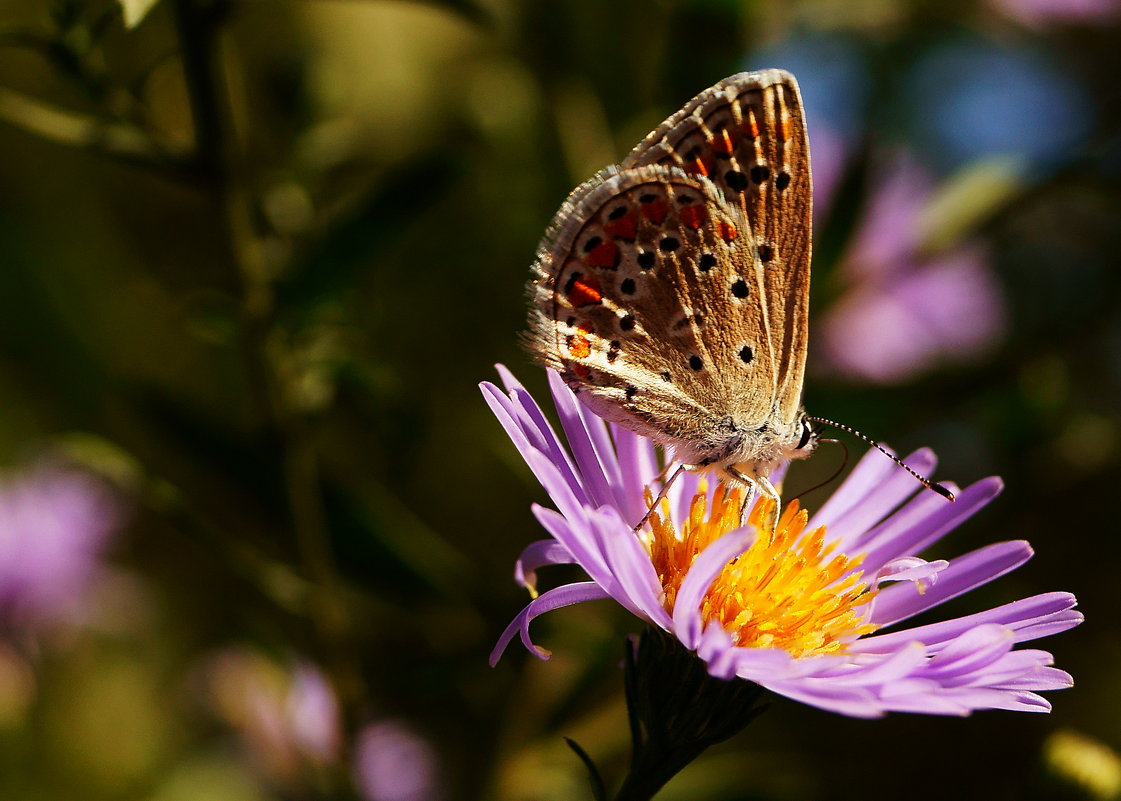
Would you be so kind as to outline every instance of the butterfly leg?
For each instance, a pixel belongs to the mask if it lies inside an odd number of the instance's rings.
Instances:
[[[646,524],[650,517],[667,495],[675,480],[687,469],[687,465],[679,465],[675,471],[670,476],[668,480],[664,482],[657,496],[637,525],[633,527],[632,531],[637,532]],[[663,469],[663,476],[668,469],[668,465],[665,471]]]
[[[757,476],[755,480],[762,493],[773,501],[769,523],[773,532],[777,527],[781,511],[781,498],[778,491],[766,476]]]
[[[757,491],[773,501],[768,520],[768,524],[772,530],[777,527],[781,505],[781,499],[779,493],[766,476],[749,476],[734,467],[728,466],[724,470],[733,480],[744,485],[748,491],[741,512],[741,520],[745,520],[751,507],[755,500]]]

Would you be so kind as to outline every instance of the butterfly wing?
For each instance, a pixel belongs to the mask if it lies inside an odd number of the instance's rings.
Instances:
[[[800,407],[807,349],[812,195],[809,154],[803,109],[795,77],[779,69],[733,75],[698,95],[639,143],[622,163],[623,170],[653,164],[672,166],[711,181],[728,204],[742,213],[753,235],[758,258],[739,262],[748,269],[742,278],[763,285],[764,338],[776,367],[774,397],[781,422],[794,422]]]
[[[529,288],[532,299],[529,346],[540,360],[557,371],[599,415],[677,448],[680,457],[694,463],[712,461],[728,450],[745,410],[755,410],[756,423],[772,414],[779,348],[767,348],[763,341],[765,276],[742,208],[729,204],[714,182],[672,166],[650,165],[621,170],[609,169],[575,190],[558,213],[541,246]]]

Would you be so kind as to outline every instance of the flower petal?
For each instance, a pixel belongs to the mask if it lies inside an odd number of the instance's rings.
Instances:
[[[868,533],[860,548],[866,555],[861,567],[866,571],[874,571],[892,559],[918,553],[937,541],[992,500],[1004,487],[999,478],[988,478],[974,483],[960,493],[955,503],[950,503],[933,493],[925,493]]]
[[[861,537],[900,505],[920,491],[921,485],[908,473],[881,454],[877,453],[890,468],[869,494],[861,502],[833,520],[827,527],[828,541],[837,543],[842,550],[853,550]],[[904,461],[921,474],[930,474],[938,461],[929,448],[922,448],[907,456]],[[812,525],[821,525],[815,520]]]
[[[682,582],[675,600],[673,612],[674,630],[679,640],[689,649],[695,650],[703,629],[699,610],[703,597],[714,580],[727,563],[746,549],[756,535],[755,526],[745,526],[724,534],[705,548],[696,558]]]
[[[536,570],[541,567],[547,565],[574,563],[575,559],[569,551],[555,539],[542,540],[532,543],[523,550],[515,565],[515,579],[517,583],[534,591],[536,587]]]
[[[649,439],[643,438],[622,427],[612,424],[611,429],[620,468],[621,492],[617,493],[617,497],[621,496],[623,517],[634,526],[646,514],[647,506],[644,496],[645,487],[653,482],[660,470],[653,444]]]
[[[606,474],[607,470],[597,452],[590,433],[586,427],[581,405],[556,372],[550,370],[548,376],[550,387],[563,429],[591,505],[597,507],[614,503],[614,496]],[[603,459],[614,460],[614,455],[603,454]]]
[[[639,617],[650,621],[668,631],[672,629],[672,621],[664,606],[664,592],[648,553],[630,528],[614,509],[604,507],[592,516],[592,523],[601,542],[609,571],[619,585],[626,599],[624,605]]]
[[[1012,541],[984,547],[951,561],[950,566],[941,572],[938,583],[921,593],[913,584],[895,584],[881,590],[871,605],[868,621],[881,626],[887,626],[931,608],[1009,572],[1028,560],[1033,552],[1026,541]]]
[[[936,648],[979,624],[994,623],[1007,627],[1015,633],[1017,642],[1023,642],[1070,628],[1081,622],[1081,614],[1072,610],[1077,601],[1071,593],[1057,592],[1035,596],[971,615],[887,634],[877,634],[863,638],[850,646],[851,651],[863,653],[887,653],[912,641],[921,642],[932,648]]]
[[[521,639],[526,648],[542,659],[548,659],[551,655],[546,649],[536,646],[530,638],[528,628],[531,621],[542,614],[555,609],[587,601],[605,599],[610,597],[596,582],[580,582],[561,586],[548,591],[532,601],[514,618],[501,635],[490,655],[489,663],[493,667],[515,635],[520,633]]]

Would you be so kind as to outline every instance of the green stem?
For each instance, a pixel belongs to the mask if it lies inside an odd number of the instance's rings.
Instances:
[[[349,622],[333,555],[322,499],[318,455],[308,422],[286,404],[282,376],[276,368],[275,348],[285,340],[275,335],[273,288],[268,271],[260,261],[244,173],[245,161],[238,149],[220,51],[219,32],[229,6],[224,0],[172,0],[179,36],[182,62],[195,131],[195,166],[222,214],[224,242],[240,288],[243,314],[242,344],[249,383],[256,408],[279,446],[292,526],[303,567],[312,584],[307,608],[320,642],[350,732],[358,721],[354,717],[364,706],[362,675],[349,647]]]
[[[625,660],[625,688],[632,735],[632,756],[629,769],[614,801],[648,801],[671,779],[708,748],[738,733],[765,709],[763,688],[741,679],[722,680],[709,676],[705,663],[666,632],[650,627],[641,636],[637,643],[628,642]]]

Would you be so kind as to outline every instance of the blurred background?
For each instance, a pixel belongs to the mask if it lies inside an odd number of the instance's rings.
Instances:
[[[556,653],[547,664],[513,648],[495,670],[485,660],[500,631],[527,599],[511,577],[520,548],[543,535],[528,508],[545,497],[485,407],[476,387],[503,361],[543,400],[544,377],[519,349],[524,284],[538,239],[569,189],[626,151],[691,96],[737,70],[784,66],[802,82],[817,190],[809,408],[906,451],[929,444],[943,459],[936,476],[963,483],[1000,473],[1009,486],[996,502],[938,546],[942,557],[1002,539],[1029,538],[1037,555],[1026,567],[937,611],[938,618],[1057,589],[1076,592],[1088,622],[1044,644],[1077,681],[1045,716],[990,712],[954,721],[901,715],[869,723],[781,701],[744,733],[706,754],[665,789],[663,799],[1114,798],[1121,794],[1121,651],[1116,498],[1121,481],[1121,0],[431,0],[0,0],[0,797],[6,800],[535,799],[590,798],[583,769],[561,738],[575,738],[611,777],[629,756],[619,656],[637,621],[607,603],[572,608],[537,622],[537,639]],[[807,487],[842,464],[841,449],[824,447],[787,480]],[[835,484],[805,498],[812,508]]]

